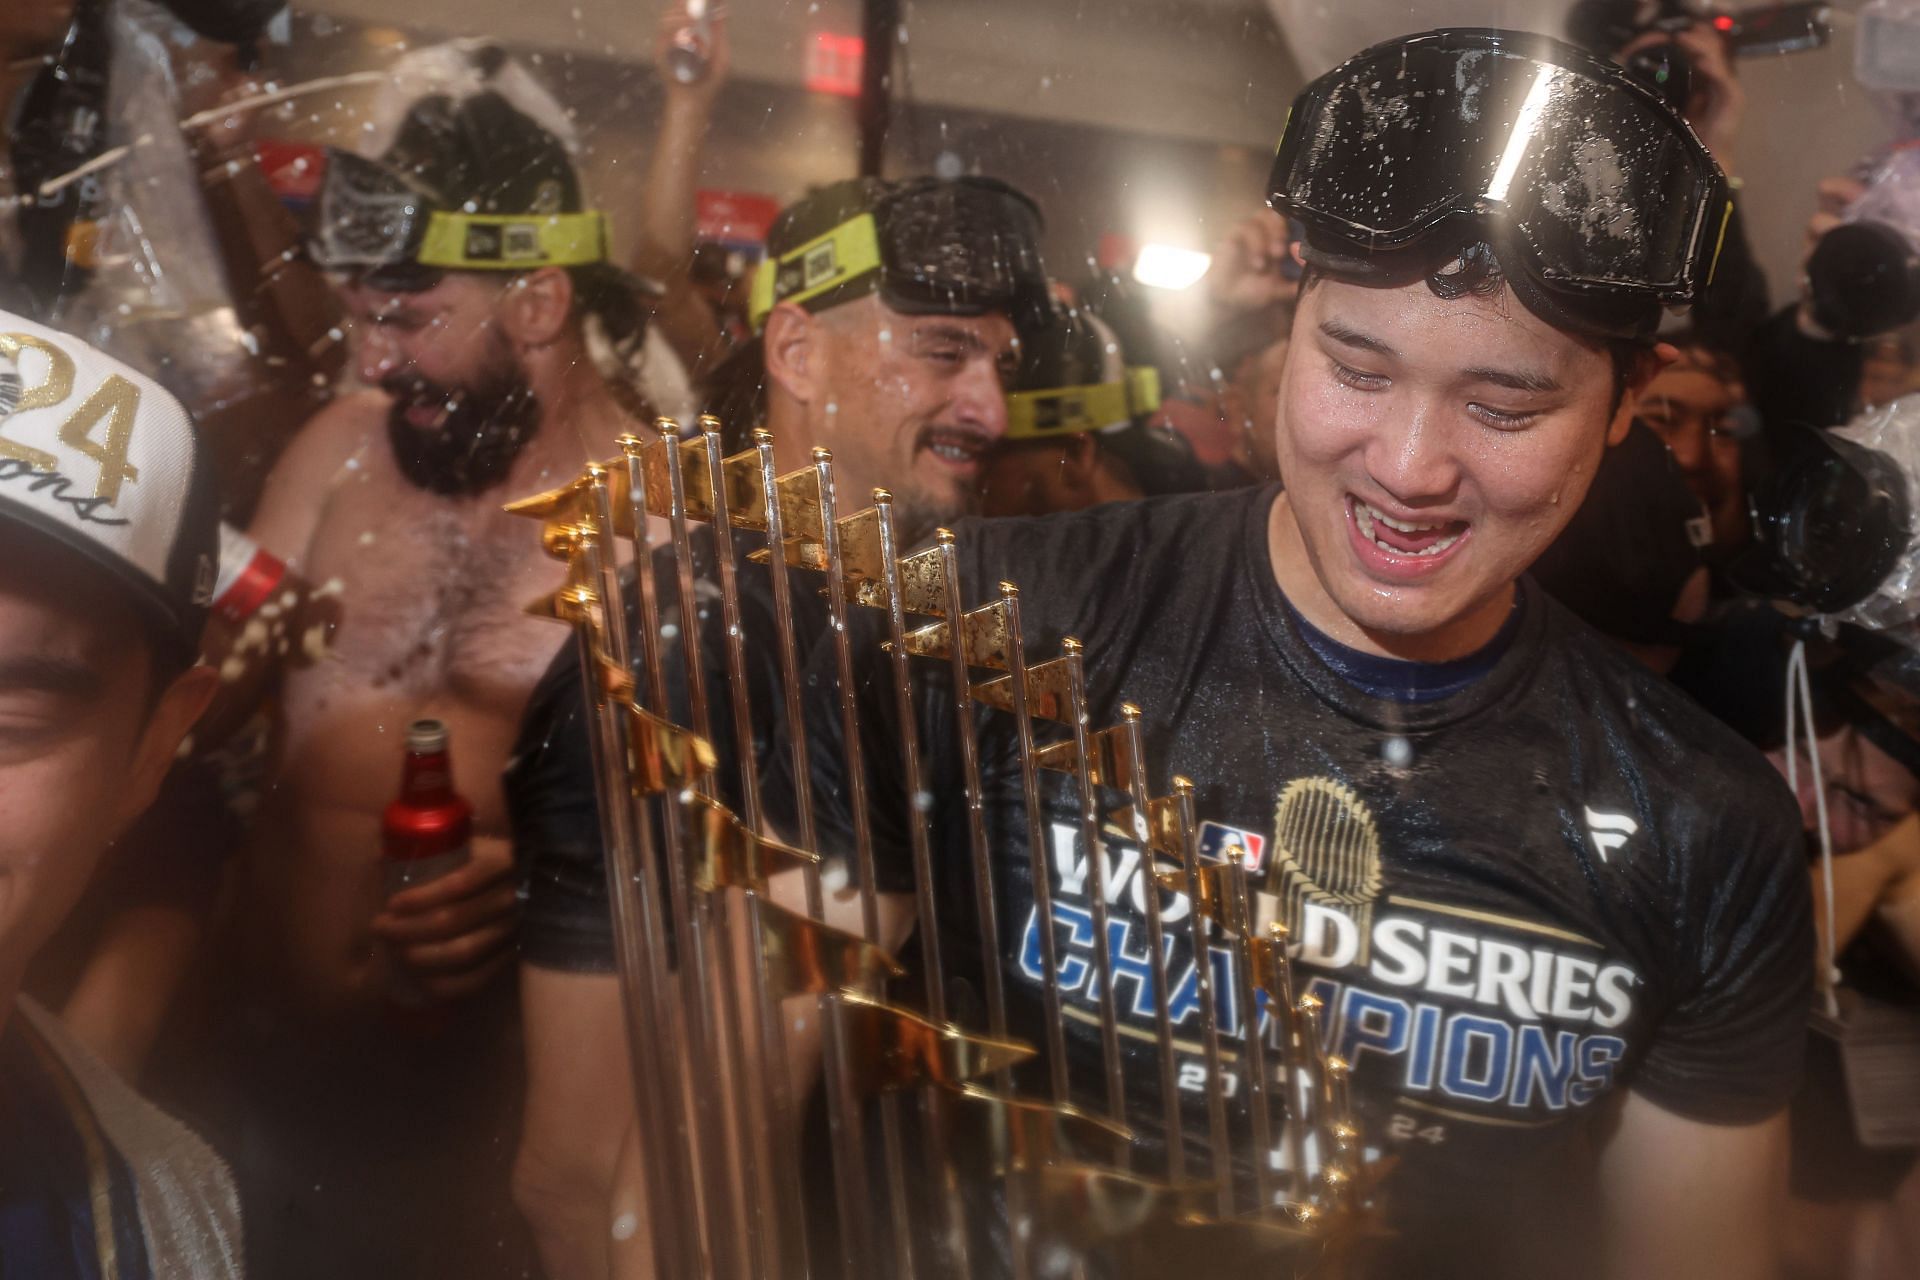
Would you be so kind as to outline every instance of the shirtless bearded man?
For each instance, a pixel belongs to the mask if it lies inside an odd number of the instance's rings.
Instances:
[[[333,662],[289,675],[282,694],[278,782],[262,808],[235,915],[249,991],[243,1061],[255,1100],[243,1118],[259,1158],[243,1172],[285,1217],[252,1234],[274,1273],[486,1275],[515,1261],[499,1242],[519,1235],[505,1192],[515,1089],[511,983],[495,983],[510,959],[518,907],[499,779],[526,697],[558,646],[552,631],[522,614],[524,602],[556,586],[559,570],[501,503],[570,476],[640,425],[621,411],[588,358],[584,327],[625,284],[605,262],[605,221],[583,207],[558,106],[490,47],[451,46],[418,54],[396,74],[397,91],[413,97],[378,159],[333,155],[312,252],[341,282],[366,392],[341,399],[307,426],[270,477],[251,535],[315,583],[338,583],[342,621]],[[462,869],[382,901],[381,812],[396,793],[408,723],[423,716],[450,727],[454,787],[475,806],[471,861]],[[385,1016],[398,974],[430,998],[426,1014]]]

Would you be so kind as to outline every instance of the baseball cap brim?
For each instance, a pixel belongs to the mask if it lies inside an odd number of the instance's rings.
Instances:
[[[125,600],[144,626],[158,657],[191,665],[198,657],[208,610],[185,605],[175,600],[158,583],[109,550],[34,509],[0,494],[0,546],[17,540],[24,551],[66,557],[78,572],[94,573],[124,591]]]

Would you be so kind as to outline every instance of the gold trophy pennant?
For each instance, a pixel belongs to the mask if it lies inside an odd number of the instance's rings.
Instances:
[[[1034,1056],[1035,1049],[1020,1042],[973,1035],[950,1023],[937,1023],[912,1011],[854,993],[843,993],[835,1002],[842,1029],[854,1050],[856,1088],[867,1094],[902,1091],[930,1084],[952,1088],[1001,1072]]]
[[[1205,1218],[1216,1190],[1211,1184],[1191,1181],[1169,1182],[1098,1164],[1057,1160],[1024,1172],[1024,1176],[1040,1209],[1040,1216],[1052,1225],[1057,1240],[1081,1249],[1136,1237],[1143,1231]]]
[[[1144,825],[1140,818],[1140,806],[1130,805],[1115,809],[1109,818],[1114,824],[1130,832],[1144,830],[1148,847],[1158,854],[1175,859],[1181,856],[1181,839],[1179,821],[1179,801],[1177,796],[1150,798],[1144,806],[1146,815]]]
[[[506,514],[539,520],[548,532],[566,529],[583,509],[583,491],[586,480],[582,477],[561,486],[505,504],[503,510]],[[546,546],[549,554],[556,554],[553,542],[547,541]],[[566,554],[560,553],[555,556],[565,560]]]
[[[642,1169],[655,1273],[700,1280],[809,1277],[799,1116],[785,1049],[796,1028],[817,1027],[833,1181],[833,1276],[971,1276],[970,1248],[996,1234],[959,1189],[961,1175],[1000,1179],[1013,1221],[1011,1274],[1031,1278],[1062,1248],[1184,1265],[1220,1244],[1277,1276],[1329,1273],[1320,1249],[1364,1223],[1381,1163],[1364,1161],[1344,1064],[1325,1054],[1316,1005],[1293,994],[1283,935],[1256,931],[1246,864],[1202,857],[1193,782],[1175,777],[1171,796],[1150,796],[1140,708],[1123,704],[1119,725],[1089,725],[1088,654],[1072,639],[1051,659],[1029,662],[1017,586],[1008,582],[969,603],[953,533],[906,552],[890,495],[841,504],[828,450],[813,449],[809,466],[779,473],[771,435],[756,431],[751,450],[724,457],[718,422],[704,417],[691,438],[665,418],[568,484],[511,504],[510,512],[540,521],[544,551],[566,566],[565,583],[529,610],[571,624],[589,689],[589,726],[636,1112],[648,1140]],[[1063,998],[1064,944],[1056,929],[1039,930],[1040,1046],[1010,1036],[999,878],[974,727],[981,706],[1010,717],[1036,918],[1057,922],[1048,833],[1066,818],[1040,782],[1048,770],[1066,774],[1094,939],[1088,970],[1098,998]],[[1140,846],[1151,884],[1192,906],[1163,920],[1160,891],[1146,894],[1147,954],[1158,957],[1151,1069],[1157,1075],[1166,1172],[1132,1167],[1144,1157],[1130,1125],[1108,916],[1116,842]],[[885,948],[865,750],[898,749],[918,933],[916,972],[907,975]],[[776,830],[763,810],[755,759],[719,761],[711,744],[717,726],[739,743],[766,741],[765,708],[748,695],[749,650],[759,647],[780,671],[778,752],[793,775],[794,830]],[[972,892],[971,915],[954,916],[953,887],[935,874],[932,760],[957,766]],[[1231,953],[1223,990],[1210,963],[1194,966],[1205,1135],[1189,1133],[1181,1098],[1195,1039],[1173,1040],[1174,940],[1191,956]],[[850,615],[861,608],[885,615],[885,642],[873,674],[893,685],[898,743],[866,743]],[[821,715],[837,721],[846,881],[821,860],[813,752]],[[945,662],[956,758],[921,740],[916,664]],[[663,630],[663,591],[690,600],[705,574],[723,626]],[[1094,1072],[1067,1056],[1070,1014],[1098,1025],[1103,1107],[1083,1107]],[[962,1000],[947,975],[956,918],[977,930],[978,963]],[[806,662],[818,642],[835,658],[827,706],[809,704]],[[771,635],[743,628],[742,583],[751,574],[773,612]],[[830,626],[820,637],[799,631],[794,603],[804,593],[824,598]],[[1037,1056],[1049,1096],[1016,1096],[1013,1068]],[[859,914],[859,933],[827,923],[830,879],[835,903]],[[1220,1017],[1223,1008],[1257,1009],[1261,992],[1274,1023]],[[711,526],[712,562],[696,563],[694,525]],[[922,1129],[914,1170],[904,1160],[908,1125]],[[764,535],[766,547],[737,547],[734,530]],[[769,896],[791,874],[796,898]]]
[[[960,618],[961,652],[968,666],[1007,671],[1013,659],[1007,601],[1004,599],[966,611]],[[942,620],[907,633],[903,641],[907,653],[917,656],[940,659],[952,657],[954,628],[950,620]]]
[[[888,952],[860,937],[769,902],[761,904],[759,934],[772,994],[777,1000],[800,995],[824,996],[843,992],[877,989],[885,980],[900,977],[906,972]]]
[[[1124,790],[1134,768],[1132,735],[1124,724],[1089,735],[1085,775],[1093,785]],[[1072,773],[1082,768],[1078,741],[1071,738],[1040,748],[1035,759],[1041,768]],[[1116,823],[1124,831],[1130,828],[1131,822],[1123,820]],[[1117,817],[1130,818],[1131,810],[1125,810]]]
[[[819,856],[749,831],[734,814],[711,798],[694,793],[682,802],[689,819],[689,843],[687,849],[694,884],[707,893],[728,887],[764,894],[771,877],[782,872],[818,866]]]
[[[940,547],[936,546],[895,561],[902,606],[904,613],[939,618],[946,617],[945,582],[945,563]],[[885,611],[891,606],[884,573],[877,578],[850,583],[856,603]]]
[[[1068,664],[1064,658],[1057,658],[1026,667],[1026,690],[1029,714],[1040,719],[1064,723],[1068,719],[1067,705],[1069,686]],[[974,698],[986,705],[1010,713],[1013,709],[1012,674],[974,684],[971,691]]]
[[[632,458],[637,446],[647,514],[664,519],[672,517],[674,497],[673,475],[676,459],[670,455],[676,452],[685,518],[706,523],[716,518],[710,497],[711,484],[704,441],[700,436],[682,438],[680,425],[673,419],[663,417],[657,424],[658,438],[644,442],[635,437],[623,437],[623,444]]]
[[[1227,891],[1223,883],[1229,871],[1225,863],[1203,862],[1196,869],[1198,896],[1192,903],[1193,910],[1206,919],[1220,921],[1225,918],[1223,905]],[[1153,873],[1155,881],[1164,891],[1186,895],[1189,891],[1186,872],[1179,868],[1169,868],[1156,863]]]
[[[625,708],[629,726],[631,781],[635,796],[667,794],[697,784],[714,772],[718,764],[713,748],[706,740],[636,704],[629,703]]]
[[[525,614],[538,618],[573,624],[586,622],[588,612],[598,605],[598,596],[588,587],[568,587],[546,595],[538,597],[523,608]]]
[[[876,507],[869,506],[837,520],[841,561],[846,582],[850,588],[856,589],[863,585],[869,585],[877,596],[873,607],[888,608],[888,597],[884,589],[887,559],[881,546],[880,513]],[[888,496],[882,490],[878,496],[884,499]]]
[[[1134,1134],[1126,1127],[1068,1104],[1059,1104],[998,1092],[977,1083],[964,1084],[956,1093],[957,1103],[950,1112],[954,1125],[974,1125],[994,1138],[996,1172],[1004,1173],[1072,1157],[1082,1151],[1111,1149],[1115,1142],[1131,1142]]]
[[[595,677],[591,686],[598,702],[627,703],[634,698],[634,683],[630,670],[607,654],[598,652],[593,655],[592,672]]]
[[[721,472],[721,487],[728,518],[734,528],[763,532],[769,528],[767,495],[762,480],[758,450],[749,450],[723,458]],[[713,423],[712,433],[718,434],[717,420],[702,417],[702,424]]]

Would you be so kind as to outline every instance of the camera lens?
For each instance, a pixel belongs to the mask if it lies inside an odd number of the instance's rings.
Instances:
[[[1635,52],[1624,65],[1627,72],[1654,89],[1677,111],[1683,112],[1692,92],[1693,69],[1688,53],[1676,41],[1666,41]]]
[[[1896,566],[1911,537],[1911,516],[1906,485],[1894,463],[1882,454],[1824,432],[1806,429],[1787,441],[1773,473],[1754,496],[1756,545],[1735,567],[1734,576],[1745,587],[1824,613],[1838,613],[1867,599]]]
[[[1808,292],[1815,322],[1832,334],[1850,338],[1863,338],[1897,330],[1920,315],[1920,277],[1912,245],[1900,230],[1883,222],[1865,221],[1837,226],[1822,236],[1807,262]]]

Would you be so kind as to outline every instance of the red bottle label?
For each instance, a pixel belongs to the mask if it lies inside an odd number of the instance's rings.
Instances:
[[[408,754],[404,768],[401,793],[386,809],[383,822],[383,851],[389,867],[389,887],[425,883],[465,862],[471,839],[472,811],[470,803],[452,790],[448,753],[440,751]]]

